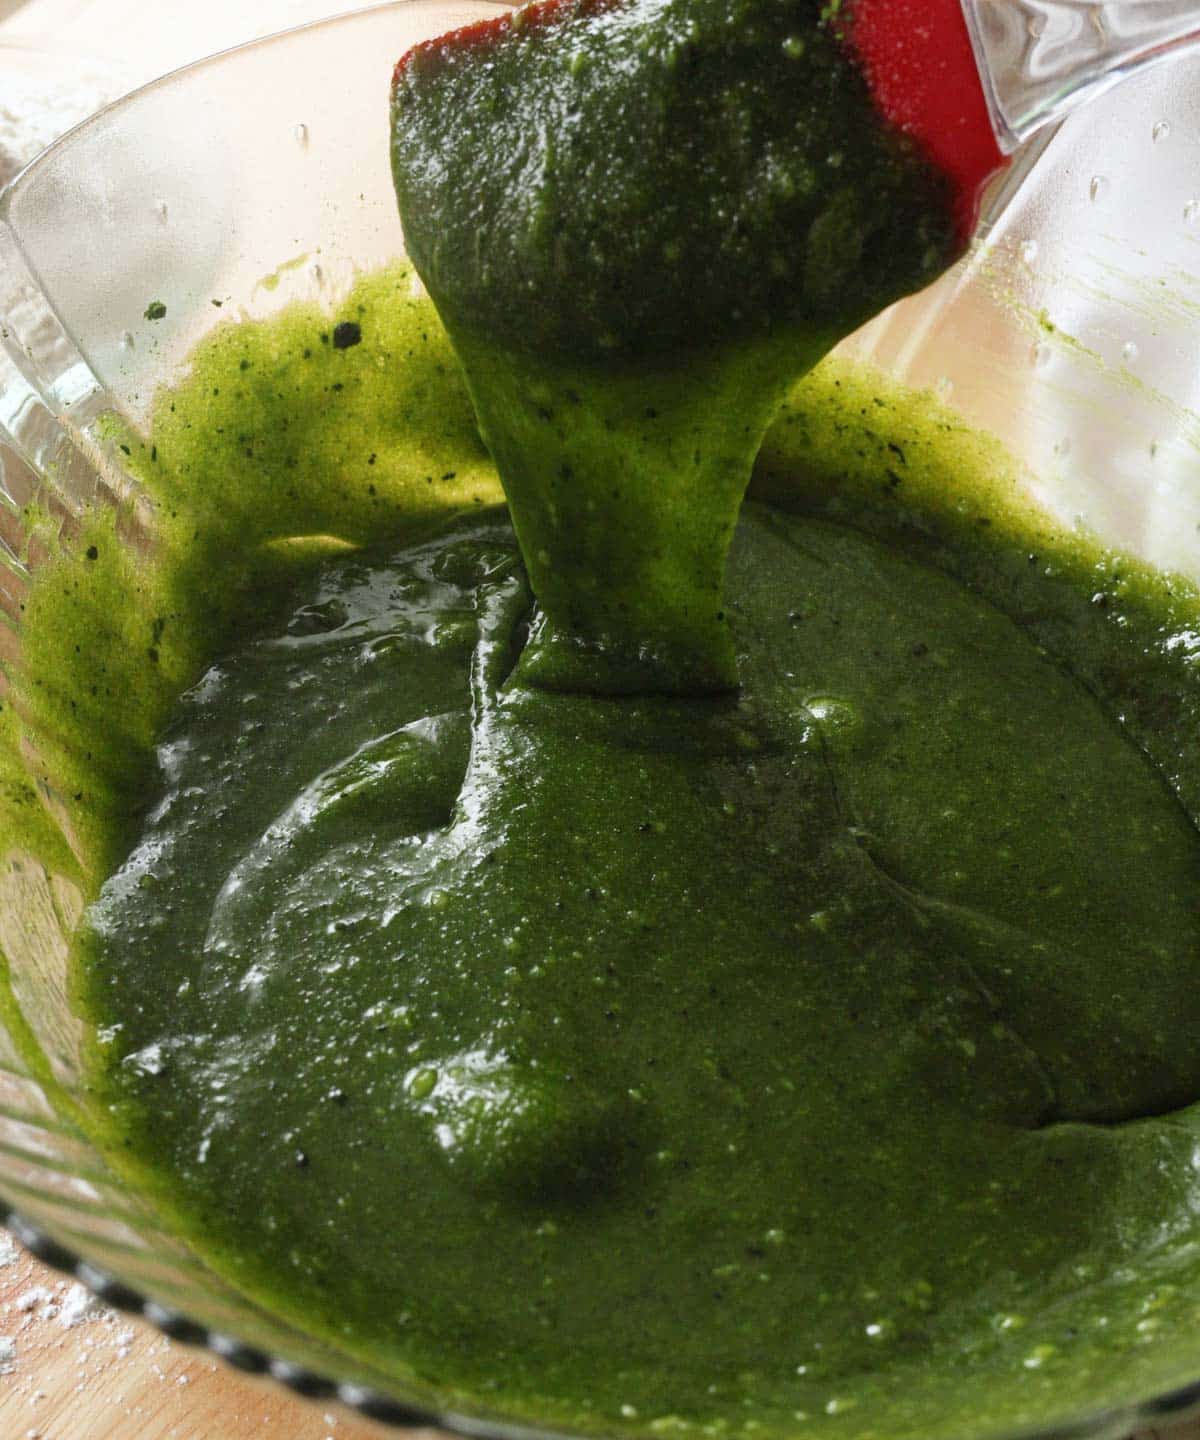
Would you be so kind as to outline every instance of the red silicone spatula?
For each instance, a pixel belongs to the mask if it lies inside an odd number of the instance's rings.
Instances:
[[[1200,40],[1200,6],[1193,0],[1112,0],[1108,4],[1071,0],[843,0],[833,3],[830,17],[860,63],[881,115],[912,137],[954,185],[960,238],[966,240],[975,226],[981,189],[1018,146],[1038,130],[1104,90],[1135,69]]]
[[[834,23],[857,58],[879,111],[891,124],[910,135],[953,186],[960,242],[968,240],[977,220],[980,196],[988,180],[1006,163],[1006,154],[998,141],[961,0],[849,0],[838,14]]]

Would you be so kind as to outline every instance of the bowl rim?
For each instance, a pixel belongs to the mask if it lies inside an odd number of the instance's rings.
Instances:
[[[369,15],[408,8],[415,5],[446,5],[452,0],[374,0],[342,13],[304,22],[215,51],[134,87],[71,127],[28,161],[0,190],[0,221],[6,220],[13,196],[29,182],[54,158],[89,132],[144,96],[249,50],[263,50],[303,32],[314,31],[351,24]],[[520,0],[471,0],[472,4],[494,9],[498,15],[511,11]],[[36,46],[12,44],[9,48],[41,53]],[[77,61],[85,57],[69,53],[64,59]]]
[[[337,1403],[375,1423],[401,1430],[437,1428],[471,1440],[573,1440],[567,1433],[532,1423],[471,1415],[406,1403],[378,1388],[334,1378],[199,1323],[180,1310],[160,1303],[55,1239],[53,1230],[31,1221],[3,1195],[0,1180],[0,1222],[32,1257],[79,1282],[105,1306],[143,1319],[169,1339],[212,1355],[239,1372],[267,1378],[303,1399],[318,1403]],[[13,201],[60,154],[144,96],[247,51],[262,51],[299,34],[350,25],[372,14],[447,4],[453,0],[377,0],[336,15],[304,22],[221,49],[132,88],[75,125],[32,158],[0,190],[0,224],[7,223]],[[1131,1434],[1138,1426],[1180,1421],[1200,1413],[1200,1383],[1198,1379],[1122,1406],[1096,1409],[1051,1425],[1028,1426],[1002,1433],[1005,1440],[1090,1440]],[[1058,127],[1052,126],[1035,137],[997,183],[989,199],[985,228],[1008,204]],[[513,0],[470,0],[473,4],[502,14],[514,8]]]
[[[530,1424],[480,1418],[407,1404],[376,1388],[349,1382],[339,1382],[310,1368],[282,1358],[192,1320],[182,1311],[165,1306],[87,1261],[0,1197],[0,1222],[30,1254],[47,1266],[77,1280],[104,1305],[144,1320],[170,1340],[211,1355],[240,1372],[269,1379],[303,1399],[317,1403],[336,1402],[378,1424],[402,1430],[437,1428],[468,1440],[576,1440],[570,1434]],[[1006,1440],[1096,1440],[1103,1436],[1130,1436],[1144,1424],[1177,1423],[1200,1415],[1200,1379],[1124,1407],[1095,1410],[1057,1425],[1026,1427],[1004,1433]]]

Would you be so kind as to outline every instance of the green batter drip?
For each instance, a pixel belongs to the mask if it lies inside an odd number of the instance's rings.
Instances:
[[[759,345],[733,357],[684,359],[668,371],[610,374],[500,350],[460,331],[456,338],[484,439],[497,466],[540,611],[520,664],[521,680],[553,690],[612,693],[693,693],[734,688],[737,681],[734,647],[723,596],[726,557],[736,518],[764,432],[776,414],[795,366],[795,346]]]

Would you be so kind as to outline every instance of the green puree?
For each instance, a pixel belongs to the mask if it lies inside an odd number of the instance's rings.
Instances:
[[[221,1274],[403,1392],[469,1411],[587,1431],[946,1436],[1016,1427],[1192,1377],[1187,1342],[1200,1306],[1200,1050],[1200,865],[1196,594],[1017,512],[1002,455],[937,412],[827,366],[784,401],[790,382],[857,321],[942,268],[954,250],[948,194],[920,158],[881,125],[817,4],[633,0],[531,11],[474,40],[422,47],[397,74],[392,151],[407,243],[465,367],[465,390],[434,308],[402,270],[362,281],[334,319],[308,309],[217,330],[155,407],[147,443],[116,435],[154,508],[120,517],[148,540],[119,548],[101,518],[43,572],[28,615],[26,715],[91,905],[77,955],[78,1000],[95,1025],[87,1126]],[[738,510],[759,450],[757,497]]]
[[[79,883],[97,898],[78,955],[78,999],[97,1026],[88,1127],[223,1275],[410,1394],[583,1431],[957,1435],[1034,1421],[1190,1378],[1200,1292],[1196,1243],[1200,990],[1194,978],[1200,880],[1195,593],[1016,510],[1003,454],[937,410],[828,363],[793,393],[767,444],[730,553],[727,604],[742,688],[729,696],[588,698],[528,687],[512,672],[533,612],[526,576],[443,331],[402,270],[364,280],[335,317],[362,336],[345,349],[316,309],[220,328],[197,350],[189,377],[157,399],[149,442],[121,441],[154,503],[157,544],[132,561],[101,518],[44,571],[27,613],[32,674],[19,713],[57,717],[34,731],[76,844]]]

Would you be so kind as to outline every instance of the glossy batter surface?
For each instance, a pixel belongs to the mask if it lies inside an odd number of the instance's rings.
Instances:
[[[743,690],[725,698],[579,697],[526,688],[514,670],[532,607],[517,548],[503,516],[482,506],[455,521],[453,498],[385,546],[363,547],[381,487],[419,507],[428,490],[489,482],[426,302],[402,300],[404,275],[368,282],[348,304],[362,341],[336,352],[315,311],[222,330],[196,357],[192,378],[157,406],[153,445],[129,456],[187,533],[227,552],[223,589],[166,568],[156,589],[182,598],[123,683],[148,721],[160,693],[138,677],[192,669],[191,684],[113,816],[106,844],[127,855],[94,904],[79,980],[97,1031],[95,1128],[224,1274],[407,1385],[433,1387],[464,1405],[588,1429],[871,1432],[962,1434],[1036,1420],[1187,1373],[1194,1223],[1198,885],[1193,592],[1016,516],[974,467],[997,456],[938,417],[829,370],[798,395],[768,443],[759,487],[787,509],[746,508],[731,554],[728,601]],[[64,633],[111,597],[101,534],[47,605]],[[428,384],[372,463],[355,438],[396,409],[395,381],[377,358],[409,354]],[[347,459],[322,468],[294,432],[326,394],[322,442]],[[238,513],[248,448],[264,506]],[[215,595],[244,602],[227,621]]]

